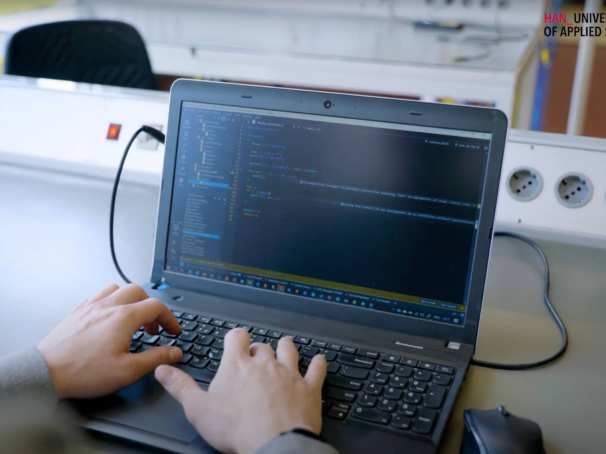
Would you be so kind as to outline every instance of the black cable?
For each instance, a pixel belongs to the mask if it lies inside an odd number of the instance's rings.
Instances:
[[[543,366],[552,362],[563,356],[567,349],[568,345],[568,334],[566,326],[550,298],[550,268],[548,260],[542,248],[534,241],[527,237],[513,233],[507,232],[495,232],[495,236],[507,237],[515,239],[525,243],[533,249],[539,256],[543,265],[544,286],[543,295],[543,303],[560,332],[561,342],[557,351],[544,359],[525,363],[498,363],[476,359],[472,359],[471,364],[482,367],[503,370],[524,370],[536,368]]]
[[[131,283],[131,281],[125,274],[119,265],[115,250],[114,237],[114,217],[117,192],[126,159],[131,146],[137,137],[141,132],[145,132],[159,142],[163,144],[165,143],[165,134],[154,128],[147,126],[142,126],[132,136],[126,146],[119,164],[114,181],[110,203],[109,224],[109,238],[111,255],[115,267],[118,273],[126,283]]]

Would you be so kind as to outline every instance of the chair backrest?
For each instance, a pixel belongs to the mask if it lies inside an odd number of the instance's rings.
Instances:
[[[99,20],[79,20],[58,22],[38,25],[23,29],[14,34],[9,40],[5,62],[5,70],[7,74],[58,79],[125,87],[149,89],[155,88],[155,81],[144,42],[135,28],[123,22]]]

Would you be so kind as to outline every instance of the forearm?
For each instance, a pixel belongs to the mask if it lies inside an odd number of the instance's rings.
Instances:
[[[56,396],[46,363],[42,355],[35,347],[31,349],[23,352],[11,354],[5,357],[0,358],[0,397],[9,397],[17,394],[34,392],[45,395],[56,400]]]
[[[328,444],[304,435],[296,433],[286,433],[276,437],[259,449],[255,454],[338,454],[338,451]]]

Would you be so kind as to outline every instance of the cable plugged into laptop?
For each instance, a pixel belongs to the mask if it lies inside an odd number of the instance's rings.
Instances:
[[[110,251],[114,265],[118,273],[126,283],[131,283],[131,281],[124,273],[118,261],[115,249],[114,228],[115,206],[116,205],[117,193],[121,177],[129,150],[139,134],[146,133],[163,145],[165,142],[165,134],[161,131],[149,126],[144,125],[137,130],[130,139],[126,146],[117,169],[116,175],[114,180],[110,204],[109,221],[109,233]]]

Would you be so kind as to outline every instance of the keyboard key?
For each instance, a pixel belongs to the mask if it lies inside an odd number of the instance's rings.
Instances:
[[[208,355],[207,355],[209,359],[214,360],[220,361],[222,356],[222,350],[221,350],[213,348],[208,352]]]
[[[235,322],[228,321],[226,322],[225,323],[225,328],[229,330],[236,328],[239,325]]]
[[[187,353],[192,348],[193,344],[187,342],[183,342],[183,341],[178,340],[175,342],[175,346],[179,347],[182,351],[183,353]]]
[[[311,343],[311,344],[313,347],[317,347],[323,349],[327,347],[327,343],[323,341],[316,340],[312,340]]]
[[[251,343],[266,343],[264,342],[268,339],[266,337],[258,335],[252,335],[251,338]]]
[[[382,357],[385,361],[387,361],[395,363],[399,362],[400,358],[400,356],[399,355],[389,354],[383,354]]]
[[[372,351],[363,349],[359,349],[358,351],[358,355],[373,359],[378,359],[379,357],[379,353]]]
[[[148,345],[155,345],[160,338],[160,336],[158,335],[150,335],[146,333],[140,338],[141,342]]]
[[[268,334],[268,330],[264,328],[253,328],[252,333],[258,335],[263,336],[267,336]]]
[[[376,361],[369,359],[360,357],[350,354],[340,353],[337,358],[340,363],[370,369],[374,367]]]
[[[308,346],[304,347],[300,349],[300,354],[307,357],[311,358],[320,352],[319,348]]]
[[[447,390],[447,389],[441,386],[437,385],[433,385],[428,388],[425,398],[424,402],[426,407],[431,408],[438,409],[442,406]]]
[[[427,388],[427,382],[424,382],[416,380],[411,380],[409,383],[408,390],[415,392],[421,393],[425,393],[425,392]]]
[[[412,367],[417,367],[418,361],[413,359],[407,358],[401,358],[400,363],[407,366]]]
[[[349,346],[342,346],[341,351],[348,354],[355,354],[357,350],[357,348]]]
[[[327,371],[329,374],[333,374],[337,373],[340,367],[340,365],[336,362],[329,362],[328,364]]]
[[[199,316],[198,319],[198,321],[202,323],[207,324],[211,323],[211,318],[207,316]]]
[[[207,368],[214,372],[215,372],[218,370],[220,363],[220,362],[216,360],[211,360]]]
[[[356,393],[351,391],[338,388],[330,386],[325,387],[325,396],[332,399],[347,402],[354,402],[356,398]]]
[[[394,416],[391,422],[391,426],[397,429],[402,430],[410,430],[412,424],[411,419],[401,415],[394,415]]]
[[[377,406],[378,398],[375,396],[367,394],[363,394],[359,400],[358,398],[357,404],[360,406],[366,407],[368,408]]]
[[[354,367],[350,366],[343,366],[341,369],[340,374],[346,377],[362,380],[367,379],[369,374],[368,370]]]
[[[418,410],[418,414],[413,423],[412,430],[417,433],[422,434],[429,434],[431,431],[435,422],[437,414],[435,411],[422,408]]]
[[[407,417],[412,417],[415,415],[417,408],[416,406],[411,404],[405,403],[403,403],[400,408],[399,411],[401,414]]]
[[[184,353],[180,361],[179,360],[179,364],[186,364],[190,362],[192,358],[192,355],[187,353]]]
[[[222,339],[227,333],[229,331],[223,328],[215,328],[213,332],[211,334],[215,337],[220,338]]]
[[[171,346],[175,344],[176,343],[176,339],[173,339],[165,337],[162,337],[158,340],[157,345],[160,346]]]
[[[185,320],[193,321],[197,319],[197,315],[189,313],[182,313],[181,319],[182,318]]]
[[[395,373],[396,375],[409,378],[413,373],[413,369],[411,367],[405,366],[397,366]]]
[[[379,403],[377,408],[381,410],[386,412],[391,413],[395,411],[397,405],[394,401],[384,398]]]
[[[207,358],[193,357],[189,364],[192,368],[193,367],[201,369],[205,368],[208,365],[209,361]]]
[[[187,331],[192,331],[197,329],[198,327],[198,323],[194,321],[187,321],[187,320],[181,322],[181,326],[182,330]]]
[[[210,346],[214,341],[215,340],[212,336],[208,335],[203,335],[205,336],[198,336],[195,341],[197,345],[198,344],[204,346]]]
[[[207,355],[210,349],[208,347],[197,344],[194,344],[189,352],[194,355],[202,357]]]
[[[360,380],[348,379],[348,378],[336,375],[328,375],[326,379],[326,384],[342,388],[356,391],[362,389],[363,384]]]
[[[347,411],[345,411],[339,407],[337,406],[333,406],[328,410],[327,415],[328,417],[334,419],[341,420],[345,419],[347,415]]]
[[[438,385],[447,386],[449,385],[451,381],[451,377],[446,375],[438,374],[434,374],[433,379],[432,378],[433,383]]]
[[[140,349],[141,345],[139,342],[135,342],[130,345],[129,350],[130,353],[134,353],[138,351]]]
[[[300,336],[295,336],[294,341],[295,343],[303,345],[308,345],[311,341],[312,340],[308,337]]]
[[[375,383],[370,383],[366,386],[365,390],[367,394],[378,395],[380,395],[383,391],[383,386]]]
[[[196,339],[197,335],[195,332],[189,331],[181,331],[183,332],[179,335],[179,339],[186,342],[192,342]]]
[[[337,353],[334,351],[330,350],[326,350],[322,352],[324,355],[327,361],[334,361],[337,357]]]
[[[376,383],[382,384],[386,384],[387,383],[389,379],[389,375],[378,372],[376,372],[371,376],[371,380],[375,382]]]
[[[357,406],[352,413],[354,417],[362,420],[379,424],[385,425],[389,424],[391,417],[388,413],[373,409],[361,407]]]
[[[327,347],[328,349],[336,351],[340,351],[342,347],[341,345],[333,343],[329,343]]]
[[[144,334],[143,331],[136,331],[132,336],[131,340],[132,339],[134,341],[139,340],[143,335]]]
[[[416,369],[414,373],[414,378],[421,381],[429,381],[431,378],[431,372],[430,372],[426,370],[420,370]]]
[[[408,403],[410,403],[416,405],[420,403],[422,399],[421,394],[410,391],[409,391],[404,394],[404,401]]]
[[[418,365],[418,367],[423,369],[430,370],[432,371],[436,369],[436,365],[432,363],[426,362],[420,362]]]
[[[210,323],[215,326],[217,327],[221,327],[223,326],[225,322],[223,320],[217,319],[212,319]]]
[[[183,313],[178,311],[172,311],[174,316],[177,318],[181,318],[183,315]]]
[[[438,365],[436,369],[437,372],[447,374],[452,375],[455,373],[455,369],[452,367],[442,365]]]
[[[200,335],[210,335],[216,329],[212,326],[210,325],[200,325],[196,330],[196,332]]]
[[[270,330],[268,333],[269,336],[275,339],[279,339],[282,337],[282,333],[280,331],[274,330]]]
[[[390,377],[389,381],[389,385],[395,388],[405,389],[403,388],[405,388],[408,381],[409,380],[405,378],[397,375],[394,375]]]
[[[400,389],[396,388],[390,386],[390,387],[385,388],[384,396],[386,399],[393,400],[397,400],[401,399],[402,395],[402,391]]]
[[[186,367],[181,367],[182,370],[190,375],[195,380],[199,382],[207,383],[207,384],[211,382],[215,374],[209,368],[202,369],[185,366]]]
[[[391,363],[385,362],[381,362],[377,365],[376,370],[380,372],[389,374],[393,372],[394,370],[394,365]]]

